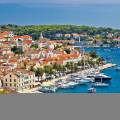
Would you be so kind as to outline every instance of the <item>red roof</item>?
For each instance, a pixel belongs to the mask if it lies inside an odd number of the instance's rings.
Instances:
[[[32,40],[24,40],[23,43],[26,44],[32,44]]]

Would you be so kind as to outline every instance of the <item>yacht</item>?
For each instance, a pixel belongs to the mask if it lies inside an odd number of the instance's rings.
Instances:
[[[92,86],[97,87],[108,87],[109,85],[105,83],[99,82],[95,82],[97,83],[93,83]]]
[[[74,78],[72,78],[71,81],[73,81],[79,84],[85,84],[91,82],[89,80],[78,77]]]
[[[42,87],[39,91],[45,93],[55,93],[58,88],[55,86],[46,86]]]
[[[77,85],[79,84],[77,83],[72,81],[68,81],[70,82],[63,83],[59,85],[59,88],[65,88],[63,89],[68,88],[73,88]]]
[[[101,82],[101,80],[104,82],[111,80],[112,78],[108,76],[103,74],[104,73],[100,73],[100,74],[95,75],[94,80],[94,82]]]

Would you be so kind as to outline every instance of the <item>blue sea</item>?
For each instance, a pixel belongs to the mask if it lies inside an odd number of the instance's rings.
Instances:
[[[60,4],[24,4],[26,3],[20,4],[13,4],[7,3],[5,4],[0,4],[0,24],[17,24],[22,25],[41,24],[68,24],[83,25],[98,26],[103,27],[107,27],[120,28],[120,14],[119,16],[120,8],[120,4],[77,4],[62,5]]]
[[[112,77],[111,83],[110,83],[109,87],[100,88],[102,87],[96,87],[97,93],[120,93],[120,71],[116,71],[116,67],[112,67],[114,68],[110,68],[103,71],[101,71],[107,75]],[[95,51],[101,56],[108,62],[111,62],[120,66],[120,48],[87,48],[86,50],[87,52],[91,51]],[[87,93],[88,91],[89,86],[87,85],[81,85],[79,86],[78,86],[72,89],[58,89],[57,93]]]

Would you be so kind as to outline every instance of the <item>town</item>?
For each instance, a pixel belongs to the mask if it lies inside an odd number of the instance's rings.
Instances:
[[[32,36],[28,35],[24,35],[20,36],[16,35],[13,31],[2,31],[0,34],[0,73],[1,93],[8,93],[21,93],[34,91],[38,89],[41,85],[46,83],[46,81],[52,80],[58,78],[63,77],[67,74],[74,73],[86,67],[84,62],[83,59],[83,53],[86,62],[93,66],[97,64],[103,64],[103,59],[98,56],[94,53],[88,54],[89,53],[84,53],[82,49],[78,48],[75,48],[74,44],[75,40],[51,40],[47,38],[44,37],[42,33],[40,33],[39,38],[39,40],[33,40]],[[74,34],[73,33],[74,37],[78,37],[78,35]],[[66,37],[69,37],[69,34],[66,34]]]
[[[72,60],[77,61],[79,61],[81,56],[82,55],[78,52],[80,51],[75,50],[74,47],[70,46],[63,45],[63,42],[58,40],[59,41],[51,41],[43,37],[41,32],[39,41],[36,41],[32,40],[32,37],[28,35],[18,36],[13,33],[15,32],[9,31],[5,31],[0,33],[0,75],[1,87],[5,89],[9,89],[13,91],[18,91],[16,92],[26,89],[31,89],[36,87],[36,82],[37,80],[38,82],[40,78],[39,78],[36,80],[35,73],[33,70],[34,68],[36,71],[36,75],[38,71],[40,75],[37,76],[40,77],[42,73],[43,79],[49,79],[50,76],[48,75],[47,77],[45,76],[43,70],[42,72],[42,68],[46,67],[46,73],[51,74],[54,72],[51,69],[50,65],[64,65]],[[58,68],[64,70],[64,68],[63,66],[59,66],[63,68]]]

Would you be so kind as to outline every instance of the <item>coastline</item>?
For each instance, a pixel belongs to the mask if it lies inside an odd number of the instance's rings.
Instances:
[[[69,77],[70,74],[68,74],[65,76],[63,76],[55,79],[49,80],[45,82],[42,83],[41,86],[50,86],[55,85],[55,82],[61,79],[62,80],[66,80],[67,78],[68,77]],[[99,66],[99,70],[101,71],[109,68],[117,66],[115,65],[117,64],[107,63],[105,65]],[[39,87],[37,88],[35,88],[30,90],[26,90],[22,92],[21,90],[19,93],[41,93],[43,92],[39,92],[37,91],[41,88]],[[83,70],[76,72],[77,73],[85,74],[86,72],[90,70],[91,69],[85,69],[87,70]],[[75,73],[74,73],[74,74],[75,74]]]

